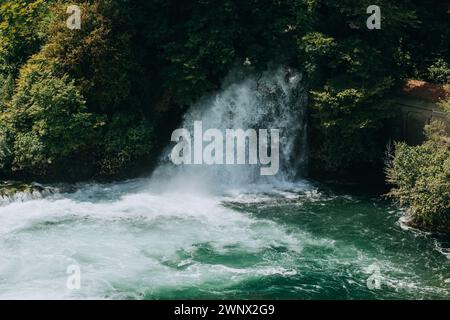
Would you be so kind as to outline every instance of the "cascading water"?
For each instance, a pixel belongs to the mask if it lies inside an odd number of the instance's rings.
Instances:
[[[201,121],[204,132],[208,129],[217,129],[223,132],[227,129],[269,129],[280,129],[280,170],[275,176],[261,177],[259,165],[233,165],[229,164],[181,166],[177,168],[169,161],[169,151],[164,154],[162,161],[165,165],[161,165],[155,172],[153,176],[155,181],[165,180],[170,181],[176,180],[185,185],[190,181],[194,181],[199,188],[199,183],[208,186],[212,184],[222,192],[229,188],[247,188],[249,184],[270,185],[290,182],[295,178],[305,174],[307,158],[306,121],[306,111],[307,95],[303,89],[301,74],[287,68],[280,68],[274,71],[266,72],[261,75],[248,77],[243,80],[231,82],[232,84],[226,87],[219,93],[203,99],[198,103],[185,115],[182,127],[194,132],[193,125],[195,121]],[[246,160],[250,156],[246,153]],[[235,75],[228,77],[233,79]]]
[[[115,299],[216,298],[415,298],[450,297],[447,281],[450,277],[450,269],[443,245],[426,236],[404,231],[397,224],[399,213],[377,198],[362,196],[337,195],[296,177],[303,173],[306,162],[305,117],[306,95],[302,88],[302,76],[284,68],[231,83],[222,91],[199,102],[186,114],[183,125],[188,127],[196,120],[202,120],[205,128],[280,128],[280,172],[274,177],[260,177],[256,166],[175,166],[167,161],[168,152],[163,155],[163,162],[150,179],[141,179],[113,184],[89,184],[73,186],[77,191],[68,193],[53,193],[42,199],[24,199],[0,204],[0,298],[111,298]],[[67,283],[71,266],[79,266],[81,287],[74,290]],[[373,290],[367,285],[375,266],[379,268],[381,288]]]

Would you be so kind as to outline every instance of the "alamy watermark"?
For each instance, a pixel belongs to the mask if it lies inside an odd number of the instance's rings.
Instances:
[[[367,14],[371,14],[368,18],[366,22],[367,27],[369,30],[380,29],[381,29],[381,9],[379,6],[375,5],[371,5],[367,8],[366,12]]]
[[[200,165],[204,164],[209,165],[261,165],[260,174],[265,176],[278,174],[279,169],[279,153],[280,129],[270,129],[270,153],[269,150],[269,129],[260,129],[257,131],[254,129],[228,129],[224,130],[214,129],[209,129],[203,132],[203,125],[202,121],[195,121],[193,136],[189,130],[183,128],[175,130],[172,134],[171,141],[178,143],[173,147],[170,157],[173,163],[177,165]]]
[[[371,5],[366,8],[366,13],[370,15],[366,21],[366,25],[369,30],[377,30],[381,29],[381,8],[377,5]],[[70,15],[66,22],[67,27],[71,30],[81,30],[81,10],[79,6],[75,5],[71,5],[67,7],[66,13]],[[290,25],[286,28],[285,33],[295,29],[295,27]],[[251,65],[251,62],[248,57],[243,65]]]
[[[81,288],[81,269],[79,265],[74,264],[68,266],[66,272],[69,276],[67,277],[66,284],[67,289],[72,290],[80,290]]]
[[[71,30],[80,30],[81,28],[81,9],[76,5],[71,5],[67,8],[66,13],[70,15],[66,22],[67,27]]]

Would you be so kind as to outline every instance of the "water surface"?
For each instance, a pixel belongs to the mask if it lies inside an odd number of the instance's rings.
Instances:
[[[306,181],[279,186],[257,185],[239,189],[231,189],[219,196],[208,193],[176,190],[163,191],[143,179],[112,185],[85,185],[75,192],[57,194],[44,199],[17,202],[0,207],[0,298],[91,298],[114,299],[311,299],[413,299],[450,298],[450,265],[442,243],[430,235],[402,228],[399,221],[401,213],[380,197],[369,195],[339,194]],[[69,290],[66,286],[68,265],[78,265],[81,270],[81,290]],[[367,280],[373,273],[374,264],[380,271],[380,289],[368,289]]]

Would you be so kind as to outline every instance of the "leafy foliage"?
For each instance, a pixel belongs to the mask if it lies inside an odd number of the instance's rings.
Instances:
[[[428,78],[432,81],[436,83],[445,84],[450,83],[450,65],[446,61],[441,58],[438,58],[428,69],[428,74],[429,72]]]
[[[43,30],[41,30],[48,7],[54,1],[38,0],[31,1],[29,0],[4,0],[0,5],[0,73],[7,74],[11,73],[15,74],[22,64],[25,63],[27,58],[38,50],[43,36]]]
[[[131,116],[124,114],[122,115],[116,114],[104,132],[104,137],[100,146],[101,154],[101,167],[102,175],[113,176],[118,174],[131,163],[141,160],[141,158],[149,153],[154,147],[154,133],[151,129],[153,125],[147,121]]]
[[[304,71],[310,93],[311,164],[318,170],[328,173],[347,173],[357,168],[380,167],[384,145],[384,125],[394,112],[386,96],[408,76],[418,76],[440,82],[444,81],[449,59],[449,39],[447,1],[437,0],[431,7],[418,0],[380,0],[378,4],[382,9],[382,29],[371,31],[366,28],[366,9],[371,1],[349,0],[342,1],[328,0],[200,0],[196,1],[166,0],[74,0],[69,3],[62,0],[2,0],[0,7],[0,174],[9,177],[67,179],[69,175],[77,179],[122,175],[137,164],[154,160],[171,130],[178,125],[183,113],[190,104],[205,94],[218,88],[231,69],[245,67],[248,72],[258,72],[267,68],[268,64],[286,64]],[[66,26],[68,4],[79,4],[82,14],[82,30],[69,30]]]
[[[419,23],[414,7],[405,1],[379,1],[383,17],[381,30],[367,30],[366,25],[367,16],[365,9],[370,5],[370,1],[328,1],[298,1],[299,30],[305,30],[305,34],[298,38],[299,60],[304,62],[305,70],[311,90],[310,127],[312,168],[314,175],[348,175],[369,168],[375,169],[383,166],[382,153],[387,139],[385,125],[389,118],[395,116],[396,112],[387,98],[388,94],[398,85],[407,74],[411,62],[408,58],[411,53],[402,45],[402,38],[416,29]]]
[[[450,213],[450,144],[448,138],[445,138],[445,128],[443,123],[439,122],[435,122],[426,128],[427,141],[423,144],[419,146],[409,146],[404,143],[398,143],[395,147],[395,154],[392,159],[387,168],[387,173],[388,181],[395,186],[389,194],[389,195],[398,201],[400,205],[408,208],[414,225],[427,228],[445,228],[448,232]]]
[[[317,143],[314,149],[314,158],[321,166],[321,170],[340,174],[349,169],[355,171],[359,168],[365,168],[369,165],[374,167],[383,160],[381,156],[385,145],[386,138],[382,130],[387,119],[396,115],[389,100],[383,99],[383,95],[391,85],[391,80],[369,89],[355,87],[341,90],[329,87],[322,91],[312,91],[312,101],[311,106],[313,129],[314,134],[311,138],[313,144]]]
[[[94,134],[92,130],[95,118],[92,114],[88,113],[82,96],[72,81],[67,76],[57,77],[55,70],[55,66],[38,55],[30,60],[22,69],[18,78],[16,92],[5,114],[4,120],[10,135],[14,136],[13,149],[14,153],[13,170],[28,171],[32,173],[36,170],[43,171],[59,159],[71,156],[87,145]]]

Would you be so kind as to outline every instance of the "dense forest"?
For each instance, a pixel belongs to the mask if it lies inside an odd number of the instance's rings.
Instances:
[[[310,98],[309,113],[311,172],[317,175],[344,175],[370,169],[381,171],[386,143],[386,121],[396,113],[389,97],[408,77],[446,84],[450,73],[450,37],[448,0],[433,1],[433,5],[421,0],[378,0],[377,4],[382,10],[382,29],[368,30],[366,8],[374,1],[348,0],[344,1],[324,0],[208,0],[186,1],[162,0],[99,0],[95,1],[21,0],[0,0],[0,177],[8,179],[73,180],[123,177],[136,174],[153,163],[187,108],[200,97],[219,88],[223,79],[233,68],[244,67],[250,72],[259,72],[271,65],[287,65],[303,72]],[[66,28],[67,7],[70,3],[81,7],[82,27],[79,31]]]

